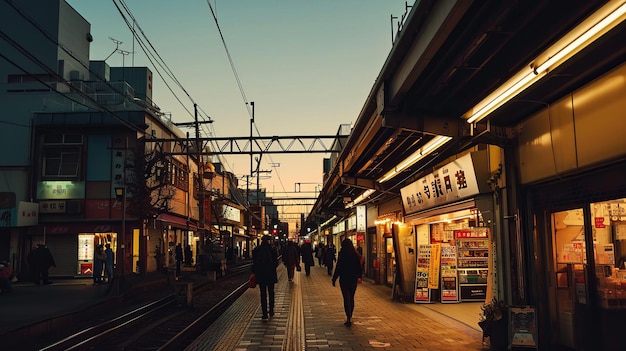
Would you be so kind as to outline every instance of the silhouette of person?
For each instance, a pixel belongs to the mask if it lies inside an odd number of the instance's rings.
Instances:
[[[180,276],[181,270],[181,263],[183,259],[183,252],[182,247],[180,243],[178,243],[175,248],[176,271],[176,277]]]
[[[185,266],[186,266],[190,267],[192,264],[192,252],[191,248],[189,244],[187,244],[184,251],[184,260]]]
[[[293,281],[296,266],[299,265],[300,260],[298,250],[294,244],[293,241],[289,241],[284,251],[283,258],[284,263],[286,266],[288,275],[288,279],[290,282]]]
[[[336,261],[335,250],[333,245],[329,244],[327,248],[325,249],[324,254],[324,265],[327,267],[327,271],[328,275],[332,275],[333,273],[334,262]]]
[[[351,320],[354,309],[354,298],[359,278],[361,278],[362,273],[361,258],[355,249],[351,240],[346,238],[342,242],[341,249],[338,256],[336,268],[332,277],[332,285],[335,286],[338,277],[342,294],[345,314],[347,318],[343,325],[350,326],[352,324]]]
[[[264,235],[261,240],[261,244],[253,250],[252,254],[253,258],[252,272],[255,276],[255,281],[260,289],[260,293],[262,313],[262,321],[268,321],[268,306],[269,308],[269,316],[274,316],[274,310],[275,302],[274,285],[278,282],[276,269],[279,263],[278,259],[278,255],[275,249],[270,244],[272,237],[268,235]]]
[[[306,276],[310,276],[310,267],[315,265],[314,264],[313,251],[312,246],[310,242],[305,242],[302,246],[301,252],[302,260],[304,264]]]
[[[94,263],[93,278],[94,284],[98,284],[103,282],[103,271],[105,267],[106,261],[106,256],[102,243],[96,246],[94,253]]]
[[[29,265],[32,265],[35,275],[34,280],[36,285],[40,285],[43,281],[43,284],[50,284],[53,282],[49,280],[49,267],[56,267],[56,264],[52,254],[47,246],[43,244],[38,244],[36,249],[29,254],[28,261]]]
[[[105,255],[105,276],[107,280],[107,282],[111,282],[113,275],[114,257],[114,253],[109,242],[104,246],[106,247],[104,251]]]

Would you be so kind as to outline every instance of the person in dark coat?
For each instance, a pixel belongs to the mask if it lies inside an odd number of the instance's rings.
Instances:
[[[342,242],[341,249],[339,253],[336,268],[332,277],[332,285],[336,286],[336,281],[339,277],[339,281],[344,303],[344,309],[347,319],[344,325],[351,326],[351,320],[354,309],[354,298],[358,282],[362,274],[361,261],[361,257],[355,249],[351,240],[345,238]]]
[[[49,267],[56,267],[56,264],[52,254],[47,246],[43,244],[38,244],[36,249],[31,252],[28,258],[28,263],[32,266],[35,273],[34,281],[36,285],[40,285],[43,281],[43,284],[50,284],[53,282],[49,280]]]
[[[298,250],[293,241],[288,241],[288,242],[283,254],[283,261],[287,269],[288,279],[290,282],[293,281],[296,266],[300,264],[300,259]]]
[[[304,264],[306,276],[310,276],[310,267],[315,265],[314,264],[313,251],[312,246],[310,242],[305,242],[302,246],[301,251],[302,261]]]
[[[324,251],[324,264],[327,268],[327,271],[328,275],[332,275],[333,273],[334,262],[336,261],[335,249],[333,245],[329,244]]]
[[[102,244],[99,244],[95,248],[94,257],[93,280],[94,284],[101,284],[104,280],[103,275],[103,271],[106,265],[106,255]]]
[[[320,267],[323,266],[324,252],[325,250],[324,245],[323,243],[319,243],[316,248],[316,256],[318,260],[318,264]]]
[[[175,248],[176,271],[176,277],[180,276],[181,272],[181,265],[183,258],[183,252],[182,247],[180,243],[178,243]]]
[[[264,235],[261,240],[261,244],[253,250],[252,255],[253,259],[252,272],[255,276],[255,281],[260,289],[260,293],[262,313],[262,320],[265,321],[268,319],[268,306],[269,308],[269,316],[274,316],[274,311],[275,301],[274,286],[278,280],[276,269],[279,263],[277,251],[270,244],[272,237],[268,235]]]
[[[107,282],[111,282],[113,277],[114,255],[114,253],[111,247],[111,243],[107,243],[105,246],[105,251],[104,249],[105,257],[105,276],[107,280]]]
[[[184,251],[184,260],[185,266],[191,267],[192,263],[192,250],[190,245],[188,244],[187,244]]]

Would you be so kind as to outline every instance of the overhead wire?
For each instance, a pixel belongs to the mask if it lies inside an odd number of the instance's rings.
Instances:
[[[227,44],[218,20],[216,13],[210,1],[211,0],[207,0],[207,3],[210,9],[212,15],[225,51],[230,65],[241,95],[244,103],[248,112],[249,116],[252,117],[252,114],[250,104],[247,98],[240,78],[236,68],[231,54]],[[286,190],[283,183],[277,170],[277,177],[281,186],[284,191]],[[254,126],[258,136],[262,136],[261,135],[256,124]],[[268,157],[273,163],[271,156],[269,154]],[[250,146],[250,150],[252,150],[252,143]],[[257,172],[257,177],[259,176]]]

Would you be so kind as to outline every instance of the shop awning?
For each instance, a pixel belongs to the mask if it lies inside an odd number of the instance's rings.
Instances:
[[[159,214],[156,219],[177,227],[182,229],[186,229],[188,224],[189,229],[196,230],[197,226],[193,223],[184,218],[169,214]]]

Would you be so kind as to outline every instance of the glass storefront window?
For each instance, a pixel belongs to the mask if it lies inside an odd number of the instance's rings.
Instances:
[[[621,309],[626,308],[626,198],[595,203],[590,204],[592,218],[595,267],[595,273],[597,281],[598,296],[601,308],[608,309]]]

